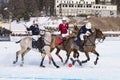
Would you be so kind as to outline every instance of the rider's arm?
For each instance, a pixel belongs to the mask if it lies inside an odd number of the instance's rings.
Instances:
[[[59,26],[59,31],[61,31],[62,25],[61,23]]]
[[[90,29],[87,30],[92,34],[92,30]]]
[[[69,24],[67,22],[66,24],[67,30],[69,28]]]
[[[28,27],[30,28],[26,28],[28,31],[32,30],[32,26]]]

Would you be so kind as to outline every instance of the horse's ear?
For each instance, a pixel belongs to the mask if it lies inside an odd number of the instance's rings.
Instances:
[[[101,29],[95,28],[96,31],[99,30]]]

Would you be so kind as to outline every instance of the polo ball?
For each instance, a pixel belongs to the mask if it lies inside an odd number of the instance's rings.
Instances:
[[[70,67],[72,67],[72,64],[70,63],[67,65]]]

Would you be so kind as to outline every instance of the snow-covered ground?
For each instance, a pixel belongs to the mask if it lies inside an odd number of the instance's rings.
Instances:
[[[96,49],[99,53],[100,54],[100,58],[97,65],[94,65],[93,63],[96,57],[94,54],[90,54],[90,56],[91,60],[87,63],[86,63],[81,66],[80,67],[77,63],[76,65],[70,68],[69,66],[68,68],[68,64],[64,65],[62,64],[55,54],[54,54],[56,50],[55,49],[52,53],[52,55],[55,61],[60,67],[61,68],[56,68],[51,64],[50,66],[48,63],[48,59],[46,56],[45,60],[44,65],[46,65],[46,68],[43,68],[39,67],[41,57],[41,53],[36,52],[32,50],[27,54],[25,56],[25,62],[23,67],[20,67],[20,59],[22,58],[19,58],[19,60],[17,64],[13,64],[13,62],[15,59],[15,54],[20,48],[19,44],[15,44],[15,42],[0,42],[0,80],[114,80],[120,80],[120,63],[119,65],[120,57],[120,52],[119,54],[120,46],[120,36],[119,39],[114,40],[114,38],[108,38],[102,43],[97,44],[97,48]],[[80,53],[80,60],[82,60],[86,58],[84,54],[85,53]],[[66,57],[64,51],[61,51],[60,54],[64,59],[64,61]],[[68,63],[71,63],[70,59]]]

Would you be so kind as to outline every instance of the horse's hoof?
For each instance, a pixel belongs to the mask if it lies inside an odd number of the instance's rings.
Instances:
[[[45,66],[43,65],[39,66],[45,68]]]
[[[16,61],[13,61],[13,64],[16,64]]]
[[[63,63],[63,65],[66,65],[66,63]]]
[[[84,60],[86,61],[82,61],[82,63],[86,63],[88,61]]]
[[[94,64],[95,66],[97,63],[97,61],[95,61]]]
[[[56,68],[61,68],[58,66],[56,66]]]
[[[80,66],[82,66],[82,63],[79,63]]]
[[[62,64],[65,65],[67,64],[67,61],[66,61]]]
[[[20,67],[23,67],[23,64],[20,64]]]
[[[48,63],[51,64],[51,61]]]

